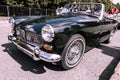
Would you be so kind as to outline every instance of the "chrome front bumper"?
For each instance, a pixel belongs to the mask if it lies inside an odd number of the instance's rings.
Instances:
[[[38,60],[42,60],[48,62],[57,62],[61,60],[61,56],[57,54],[50,53],[43,51],[38,48],[38,46],[32,46],[26,43],[19,40],[15,40],[17,39],[11,34],[10,35],[9,33],[8,38],[13,44],[17,46],[18,49],[25,53],[32,58],[33,58],[33,60],[37,61]],[[22,42],[22,46],[21,44]],[[37,55],[37,56],[36,57],[36,55]]]

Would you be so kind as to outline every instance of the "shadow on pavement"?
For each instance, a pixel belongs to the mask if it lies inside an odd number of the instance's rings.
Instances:
[[[114,48],[113,46],[113,48],[105,46],[106,45],[102,45],[97,47],[97,48],[101,49],[103,54],[113,57],[113,59],[110,63],[102,73],[99,77],[99,80],[109,80],[112,75],[114,72],[114,70],[118,63],[120,59],[120,48]]]
[[[51,70],[58,71],[63,71],[62,67],[61,69],[59,65],[53,65],[53,64],[42,61],[35,61],[27,55],[16,48],[16,46],[11,43],[5,43],[7,44],[2,44],[1,46],[6,48],[3,50],[3,51],[8,53],[11,57],[21,65],[21,69],[25,71],[31,71],[33,73],[37,74],[41,74],[46,72],[46,68]],[[114,69],[117,65],[120,59],[120,47],[113,47],[115,48],[108,47],[104,45],[100,45],[102,46],[98,46],[97,48],[102,50],[101,54],[102,53],[106,55],[114,57],[114,58],[111,62],[102,73],[99,77],[99,80],[109,80],[113,73],[114,73]]]
[[[35,61],[27,55],[19,50],[18,50],[16,46],[11,43],[5,43],[7,44],[2,44],[1,46],[6,48],[3,50],[3,51],[8,53],[11,57],[21,65],[21,69],[23,69],[25,71],[30,71],[36,74],[41,74],[46,72],[46,71],[45,67],[52,70],[57,71],[63,71],[62,67],[61,69],[60,66],[56,65],[51,64],[53,63],[49,63],[42,61]]]

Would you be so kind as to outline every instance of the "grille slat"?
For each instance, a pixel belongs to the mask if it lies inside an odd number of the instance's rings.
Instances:
[[[20,29],[18,29],[18,30],[20,34],[19,35],[19,39],[20,39],[28,43],[33,44],[42,44],[43,43],[41,35],[31,32],[26,30],[27,31]]]
[[[41,36],[32,32],[26,31],[26,40],[29,42],[38,43],[39,45],[42,41]]]

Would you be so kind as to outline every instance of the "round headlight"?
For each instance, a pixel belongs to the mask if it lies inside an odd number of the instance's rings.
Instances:
[[[9,20],[10,26],[13,27],[14,27],[15,23],[14,17],[13,19],[12,16]]]
[[[42,33],[42,38],[47,42],[52,42],[54,38],[54,30],[52,26],[48,24],[47,24],[42,28],[41,35]]]

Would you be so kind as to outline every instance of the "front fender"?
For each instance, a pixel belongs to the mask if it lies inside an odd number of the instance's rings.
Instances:
[[[55,35],[55,44],[56,48],[61,49],[63,49],[67,43],[70,38],[71,37],[73,37],[71,36],[78,32],[80,32],[80,31],[82,27],[78,25],[72,25],[72,26],[64,28],[65,29],[61,30],[63,32],[57,32]],[[60,31],[60,30],[59,29],[59,31]]]

